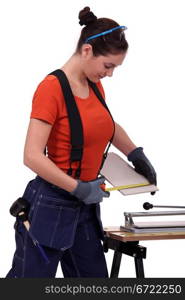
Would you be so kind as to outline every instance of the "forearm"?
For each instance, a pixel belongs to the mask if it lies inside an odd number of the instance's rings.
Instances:
[[[136,146],[129,137],[125,131],[119,124],[115,123],[115,132],[112,144],[119,150],[124,154],[127,156],[130,152],[136,148]]]
[[[28,157],[24,160],[24,164],[38,175],[47,181],[68,191],[68,192],[72,192],[76,187],[78,183],[77,180],[76,180],[68,175],[59,168],[47,157],[43,154],[42,153],[40,154],[32,155],[28,159]]]

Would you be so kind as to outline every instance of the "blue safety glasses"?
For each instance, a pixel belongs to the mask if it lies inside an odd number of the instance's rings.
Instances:
[[[91,36],[85,40],[85,44],[86,43],[92,39],[97,38],[95,37],[103,36],[112,32],[118,29],[119,29],[123,28],[121,29],[125,30],[128,28],[125,26],[118,26],[116,27],[115,27],[111,29],[100,33],[95,35]]]

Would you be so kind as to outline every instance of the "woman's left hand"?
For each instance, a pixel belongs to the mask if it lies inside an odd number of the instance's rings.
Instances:
[[[139,148],[136,148],[128,154],[128,160],[132,162],[135,168],[135,171],[146,177],[151,184],[157,185],[157,176],[154,168],[148,159],[145,155],[142,147],[137,147]]]

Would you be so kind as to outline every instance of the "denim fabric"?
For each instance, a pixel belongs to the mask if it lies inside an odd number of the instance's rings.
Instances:
[[[99,205],[85,205],[76,198],[66,191],[44,180],[40,176],[35,176],[37,177],[29,182],[24,192],[23,196],[30,204],[29,219],[30,225],[30,233],[34,238],[43,248],[50,262],[47,265],[21,221],[17,220],[14,227],[15,229],[16,249],[13,260],[12,267],[6,277],[54,277],[60,260],[63,272],[64,277],[107,277],[108,275],[101,239],[103,239],[103,230],[100,215],[100,209]]]

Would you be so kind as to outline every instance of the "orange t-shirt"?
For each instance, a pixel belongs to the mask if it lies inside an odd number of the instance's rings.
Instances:
[[[47,75],[38,86],[34,94],[32,102],[32,110],[29,118],[34,118],[46,121],[52,125],[51,132],[47,143],[48,157],[51,160],[61,169],[66,173],[70,165],[70,151],[71,147],[70,138],[70,130],[66,106],[62,90],[58,79],[53,75]],[[113,134],[114,129],[114,125],[109,113],[97,98],[90,86],[89,89],[89,94],[88,98],[82,99],[76,96],[74,96],[80,115],[82,121],[84,140],[83,156],[81,163],[81,171],[80,180],[87,181],[96,179],[102,161],[102,157],[105,149]],[[75,170],[79,167],[79,162],[72,162],[72,169]],[[97,84],[97,85],[104,98],[104,92],[100,81]],[[74,170],[72,176],[74,178]]]

